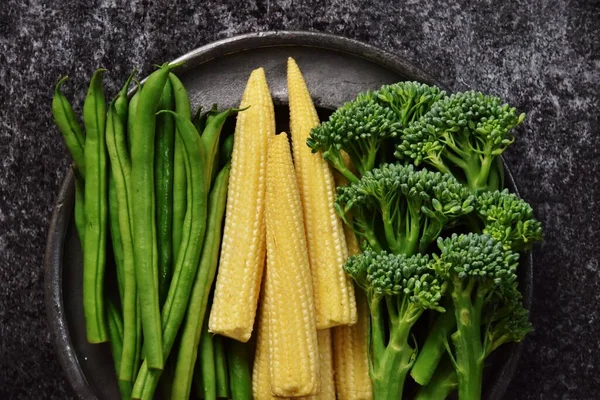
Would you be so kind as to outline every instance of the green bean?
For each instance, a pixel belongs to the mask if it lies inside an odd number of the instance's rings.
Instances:
[[[190,394],[194,366],[196,362],[203,320],[205,319],[210,290],[213,284],[218,261],[222,229],[222,224],[225,208],[230,167],[229,163],[219,174],[211,191],[209,200],[207,225],[206,232],[199,269],[196,275],[190,301],[181,335],[181,343],[178,354],[174,380],[173,391],[171,395],[171,399],[188,399]],[[205,384],[211,384],[209,379],[204,378]],[[201,351],[201,358],[205,357]]]
[[[67,77],[63,77],[56,85],[52,103],[52,111],[55,122],[61,132],[65,143],[75,163],[77,169],[81,177],[85,177],[85,158],[84,153],[85,135],[79,123],[70,103],[60,90],[62,84],[66,81]]]
[[[119,226],[119,206],[117,198],[117,191],[115,185],[115,181],[112,173],[108,173],[108,200],[109,222],[110,233],[113,253],[115,263],[118,289],[121,302],[124,300],[124,253],[121,235],[121,230]],[[109,145],[109,137],[108,132],[110,128],[110,111],[109,113],[106,131],[107,148]]]
[[[130,155],[133,150],[133,144],[135,140],[133,136],[134,132],[135,120],[137,106],[142,86],[138,85],[137,89],[131,98],[129,104],[127,116],[127,142]]]
[[[172,280],[162,313],[163,337],[163,357],[168,357],[185,314],[199,262],[206,225],[206,218],[207,202],[204,165],[203,148],[200,143],[200,139],[191,121],[171,111],[164,110],[159,113],[169,113],[175,117],[178,132],[181,137],[184,148],[183,157],[186,170],[187,184],[187,210],[185,216],[180,255],[174,268]],[[156,388],[161,370],[150,370],[146,359],[142,365],[134,386],[134,398],[151,399]]]
[[[217,397],[216,374],[215,367],[214,350],[212,336],[208,329],[208,316],[205,316],[201,331],[200,342],[200,364],[199,366],[201,374],[203,397],[206,400],[215,400]],[[172,398],[177,398],[174,393]]]
[[[173,204],[172,235],[173,255],[175,262],[179,256],[179,252],[183,227],[183,223],[187,206],[186,201],[187,192],[185,170],[183,159],[183,146],[180,135],[175,135],[174,152],[173,183]],[[169,79],[173,87],[175,103],[175,109],[178,114],[187,119],[190,119],[191,109],[189,99],[187,92],[181,81],[175,75],[171,73]]]
[[[84,240],[85,234],[85,202],[84,204],[85,183],[83,178],[75,176],[75,194],[74,213],[74,217],[76,229],[78,233],[79,238],[81,247],[83,249]]]
[[[229,370],[229,374],[231,394],[231,398],[234,400],[252,400],[252,381],[251,377],[252,363],[249,345],[235,340],[227,340],[227,359]]]
[[[117,375],[121,368],[122,339],[123,335],[123,325],[117,308],[110,299],[107,302],[107,320],[108,334],[111,347],[111,351],[116,373]],[[131,382],[119,380],[118,382],[121,395],[122,400],[131,399],[132,386]]]
[[[56,86],[52,102],[52,111],[55,122],[59,129],[75,164],[74,170],[75,180],[75,199],[74,210],[76,227],[82,248],[84,243],[85,229],[84,187],[85,165],[84,147],[85,145],[85,134],[79,123],[70,103],[60,89],[67,77],[60,79]]]
[[[138,88],[131,98],[129,102],[127,114],[127,144],[129,152],[131,155],[133,140],[132,134],[133,132],[133,127],[135,123],[135,118],[138,101],[142,86],[135,78],[134,80]],[[135,380],[142,356],[142,337],[141,306],[139,295],[137,295],[136,308],[136,319],[137,345],[134,359],[135,363],[134,371],[134,375],[131,380]],[[134,217],[132,212],[130,209],[130,218]]]
[[[192,118],[192,121],[198,133],[201,133],[204,129],[205,123],[206,125],[206,118],[207,114],[206,113],[202,113],[203,107],[199,106],[196,112]]]
[[[161,324],[158,293],[158,268],[155,215],[154,170],[154,141],[156,122],[156,114],[160,102],[160,98],[170,70],[174,67],[166,64],[150,75],[141,90],[136,108],[131,134],[132,142],[131,160],[132,164],[131,177],[132,199],[132,213],[133,217],[132,221],[134,244],[134,255],[136,274],[136,281],[141,302],[141,314],[144,340],[144,351],[145,361],[151,369],[162,369],[164,365],[162,329]]]
[[[203,382],[201,367],[201,360],[199,359],[196,364],[194,371],[193,384],[194,393],[196,399],[204,399],[205,397],[204,383]],[[211,357],[211,362],[215,362],[214,361]]]
[[[126,126],[127,122],[129,105],[128,92],[129,87],[132,80],[137,73],[137,69],[134,69],[127,79],[124,85],[117,95],[114,100],[115,110],[123,125]]]
[[[169,286],[172,273],[173,256],[172,235],[173,199],[173,167],[175,124],[172,116],[167,114],[159,114],[157,118],[156,138],[155,171],[156,213],[158,260],[159,299],[161,307],[164,302]],[[159,109],[171,110],[174,108],[172,84],[167,79],[162,95]]]
[[[135,382],[138,372],[141,366],[142,358],[142,334],[141,311],[141,304],[139,294],[136,298],[136,334],[138,339],[136,345],[134,361],[134,374],[132,377],[132,382]]]
[[[86,227],[84,247],[83,286],[83,302],[87,336],[90,343],[100,343],[108,340],[105,320],[103,292],[106,254],[107,218],[107,175],[106,146],[104,134],[106,105],[102,85],[102,73],[106,70],[100,69],[94,73],[84,102],[83,113],[86,136],[84,153],[86,170],[85,199]]]
[[[213,341],[215,362],[216,384],[217,396],[220,398],[229,398],[229,377],[227,365],[227,360],[223,342],[224,338],[219,335],[215,335],[212,337]]]
[[[230,135],[225,138],[225,139],[222,144],[220,149],[220,153],[219,157],[224,163],[228,163],[231,159],[231,157],[233,150],[234,139],[234,135]]]
[[[111,198],[116,208],[114,218],[111,214],[111,225],[116,226],[121,240],[121,265],[117,264],[123,284],[122,303],[123,308],[124,326],[123,353],[121,362],[122,368],[118,375],[120,380],[132,381],[137,368],[136,352],[138,339],[137,328],[138,311],[137,306],[137,294],[132,227],[132,211],[131,174],[132,168],[125,141],[125,128],[122,117],[117,114],[116,100],[110,104],[108,113],[106,133],[107,147],[111,163],[111,178],[114,183],[114,191],[115,201]]]
[[[206,120],[206,124],[202,133],[201,140],[204,149],[206,160],[206,180],[208,187],[210,187],[213,167],[214,167],[216,155],[219,148],[219,140],[222,128],[228,116],[238,111],[234,109],[228,109],[223,112],[218,112],[214,107],[208,114]]]

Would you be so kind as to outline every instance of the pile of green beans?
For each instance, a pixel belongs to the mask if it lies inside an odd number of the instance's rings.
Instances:
[[[110,342],[119,391],[123,399],[153,399],[159,392],[161,398],[188,399],[195,396],[206,399],[229,398],[244,400],[252,398],[250,373],[252,348],[248,345],[210,334],[206,326],[222,237],[222,226],[225,210],[233,135],[221,135],[225,121],[239,110],[218,111],[216,107],[192,117],[189,96],[183,84],[173,72],[178,64],[163,64],[142,83],[135,81],[135,70],[111,102],[106,103],[102,79],[105,69],[98,69],[92,76],[83,107],[83,128],[62,90],[66,77],[56,84],[52,105],[54,119],[72,156],[75,181],[74,219],[83,252],[83,303],[87,338],[90,343]],[[104,280],[114,263],[115,281]],[[134,95],[128,95],[132,81],[137,85]]]

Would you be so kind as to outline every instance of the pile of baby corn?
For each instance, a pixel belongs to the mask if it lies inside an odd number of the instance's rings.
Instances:
[[[260,67],[251,73],[240,106],[244,111],[238,114],[232,158],[223,238],[213,302],[209,319],[210,332],[246,342],[255,337],[256,347],[252,378],[253,398],[258,399],[287,398],[336,399],[372,399],[372,392],[368,369],[367,342],[368,310],[364,299],[355,293],[352,281],[342,269],[347,257],[359,251],[354,233],[345,228],[334,209],[336,180],[328,164],[320,154],[313,154],[306,144],[311,129],[319,124],[319,118],[305,81],[296,62],[288,58],[287,73],[290,115],[290,133],[276,134],[274,108],[264,70]]]

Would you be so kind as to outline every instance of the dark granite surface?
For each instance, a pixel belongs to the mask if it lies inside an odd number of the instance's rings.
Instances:
[[[79,110],[88,77],[98,65],[111,70],[106,82],[113,93],[122,78],[136,66],[146,75],[152,64],[168,60],[213,40],[247,32],[282,29],[324,31],[362,40],[407,58],[455,90],[472,88],[502,96],[528,115],[525,130],[506,156],[525,198],[533,204],[546,229],[546,242],[535,250],[536,265],[533,310],[535,332],[527,339],[522,360],[507,397],[517,399],[595,399],[600,385],[600,281],[599,276],[600,207],[600,4],[597,0],[555,1],[521,0],[508,2],[476,1],[410,1],[406,2],[329,0],[291,1],[168,1],[78,0],[74,1],[2,0],[0,7],[0,222],[0,399],[64,399],[74,397],[57,362],[44,316],[42,263],[45,238],[54,201],[70,160],[50,116],[51,88],[62,73],[72,77],[67,90]]]

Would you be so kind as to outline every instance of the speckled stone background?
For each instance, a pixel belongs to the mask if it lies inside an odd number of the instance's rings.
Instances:
[[[546,228],[546,242],[536,249],[535,294],[532,313],[536,331],[527,340],[522,360],[507,397],[513,399],[597,399],[600,386],[600,282],[599,249],[600,235],[600,3],[596,0],[555,1],[522,0],[499,3],[495,1],[410,1],[402,2],[345,0],[245,1],[179,1],[73,0],[69,1],[3,0],[0,5],[0,261],[0,399],[66,399],[74,397],[57,362],[44,316],[42,263],[45,238],[54,201],[70,160],[50,115],[51,90],[60,74],[72,76],[66,90],[79,109],[89,76],[97,66],[108,67],[107,84],[112,91],[134,66],[147,73],[152,64],[168,60],[206,43],[240,33],[280,29],[325,31],[357,39],[382,47],[415,63],[456,91],[471,88],[501,96],[529,115],[522,135],[506,156],[525,198],[534,205]]]

